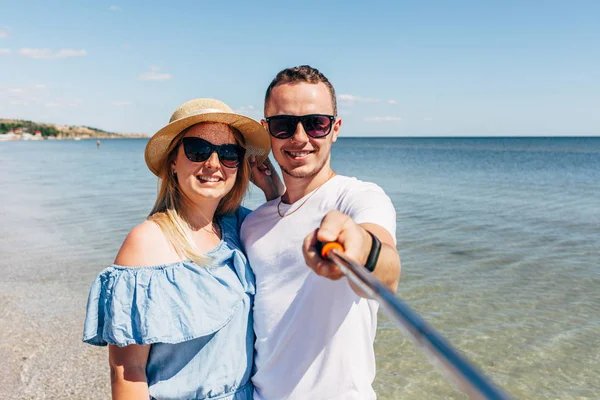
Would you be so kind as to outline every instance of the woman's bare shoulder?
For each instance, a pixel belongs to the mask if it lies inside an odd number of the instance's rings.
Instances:
[[[134,228],[130,231],[120,249],[115,260],[115,264],[123,266],[133,267],[152,266],[162,265],[180,261],[181,259],[171,244],[167,239],[160,228],[156,223],[147,220]]]

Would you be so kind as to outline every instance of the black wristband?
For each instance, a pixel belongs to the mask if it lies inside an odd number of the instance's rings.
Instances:
[[[373,272],[375,268],[380,254],[381,248],[381,243],[379,239],[375,235],[369,231],[367,231],[372,239],[372,243],[370,251],[367,260],[365,264],[365,268],[371,272]]]

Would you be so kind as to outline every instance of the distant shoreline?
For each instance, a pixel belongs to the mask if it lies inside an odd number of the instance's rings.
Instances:
[[[148,138],[149,136],[143,133],[118,133],[105,131],[101,129],[88,126],[60,125],[45,123],[40,123],[26,120],[4,119],[0,119],[0,141],[6,141],[19,140],[72,139],[78,140],[83,139],[105,139],[114,138],[118,139],[127,138]]]
[[[83,140],[87,141],[100,140],[118,140],[133,139],[137,140],[140,139],[144,139],[148,140],[150,137],[140,136],[113,136],[107,137],[103,136],[85,137],[76,136],[74,137],[54,137],[50,136],[44,137],[35,137],[37,136],[23,138],[18,135],[13,136],[8,138],[3,138],[4,135],[0,134],[0,143],[16,142],[29,141],[78,141]]]
[[[412,139],[565,139],[588,138],[600,138],[600,134],[595,135],[574,135],[570,136],[564,135],[508,135],[486,136],[470,136],[466,135],[460,136],[456,135],[438,136],[354,136],[340,135],[337,139]]]

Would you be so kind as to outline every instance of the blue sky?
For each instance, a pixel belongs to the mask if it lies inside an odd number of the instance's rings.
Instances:
[[[600,135],[600,1],[392,1],[357,4],[328,1],[283,2],[185,1],[160,2],[138,1],[22,1],[2,2],[0,16],[0,118],[14,118],[73,125],[87,125],[112,131],[153,133],[165,124],[179,104],[196,97],[215,97],[253,118],[261,119],[264,90],[279,69],[307,63],[321,70],[337,88],[343,136],[437,136]]]

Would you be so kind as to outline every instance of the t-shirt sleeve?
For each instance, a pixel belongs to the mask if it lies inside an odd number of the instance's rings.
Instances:
[[[341,211],[350,216],[357,224],[367,223],[371,223],[379,225],[386,229],[392,236],[396,244],[396,212],[393,204],[389,198],[381,187],[373,183],[360,182],[355,188],[351,188],[347,193],[342,202],[342,207]]]

